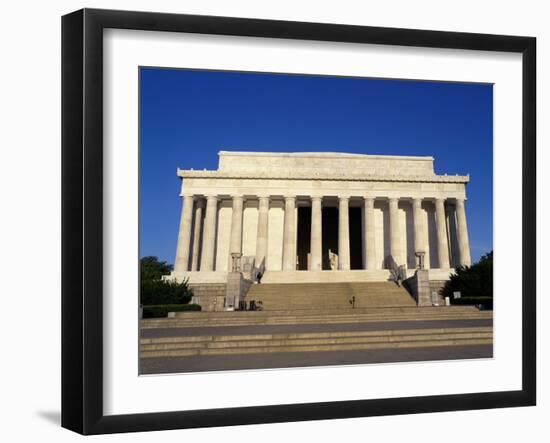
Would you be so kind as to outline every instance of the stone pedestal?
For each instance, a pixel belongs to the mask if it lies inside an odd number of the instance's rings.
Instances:
[[[430,287],[429,275],[428,270],[422,270],[418,269],[415,274],[416,284],[416,290],[414,291],[417,299],[417,306],[432,306],[431,292]]]
[[[241,295],[243,291],[243,277],[241,272],[229,272],[227,278],[226,293],[225,308],[231,308],[237,309],[239,305],[241,299]]]

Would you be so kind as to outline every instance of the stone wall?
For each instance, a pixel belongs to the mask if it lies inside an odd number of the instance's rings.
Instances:
[[[379,174],[397,172],[401,175],[409,176],[434,175],[433,158],[428,156],[420,157],[353,154],[322,152],[291,153],[219,151],[219,171],[228,171],[256,172],[263,171],[286,171],[291,170],[297,172],[319,171],[332,172],[336,169],[347,169],[352,162],[354,170],[370,174],[374,171]]]
[[[224,308],[224,303],[226,295],[226,283],[205,283],[201,284],[189,284],[190,288],[194,293],[192,302],[200,305],[203,311],[222,311]]]

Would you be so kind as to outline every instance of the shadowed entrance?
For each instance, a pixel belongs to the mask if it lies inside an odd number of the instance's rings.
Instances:
[[[331,268],[329,253],[329,249],[333,253],[338,254],[338,209],[334,207],[323,207],[322,212],[322,270],[330,270]]]
[[[307,271],[309,268],[309,262],[308,257],[310,252],[311,236],[311,207],[298,207],[297,216],[298,214],[297,231],[297,270]]]
[[[352,270],[357,269],[363,269],[362,248],[362,224],[361,207],[349,207],[349,224],[350,246],[350,267]]]

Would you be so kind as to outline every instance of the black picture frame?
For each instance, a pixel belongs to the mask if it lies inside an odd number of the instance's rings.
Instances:
[[[536,38],[526,37],[400,29],[207,16],[83,9],[64,16],[62,20],[62,426],[83,434],[96,434],[343,418],[536,405],[536,94]],[[103,262],[103,146],[103,30],[109,28],[326,41],[522,53],[523,78],[522,117],[522,193],[523,197],[522,216],[522,390],[396,398],[198,410],[106,416],[103,412],[103,321],[102,276]]]

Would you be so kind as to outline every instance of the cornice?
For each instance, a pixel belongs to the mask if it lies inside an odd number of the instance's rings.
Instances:
[[[310,172],[290,171],[286,173],[266,171],[262,172],[225,171],[203,170],[185,170],[177,168],[177,175],[182,178],[244,179],[298,180],[327,180],[331,181],[390,182],[414,182],[437,183],[469,183],[469,175],[424,175],[412,176],[401,175],[397,173],[393,174],[370,174],[353,172],[344,174],[338,173],[331,174],[324,172]]]

